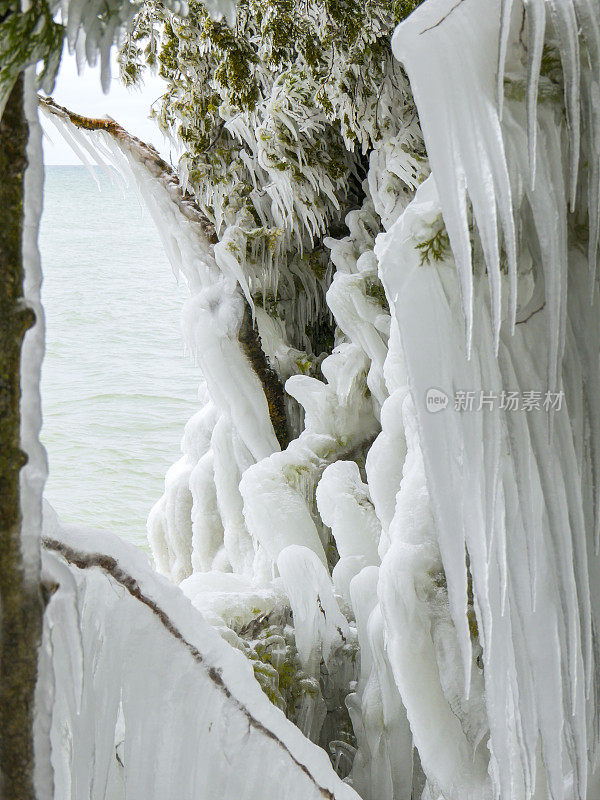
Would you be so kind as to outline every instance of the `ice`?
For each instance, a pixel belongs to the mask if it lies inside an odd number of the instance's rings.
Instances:
[[[325,567],[314,552],[306,547],[295,545],[290,545],[281,551],[277,560],[278,568],[294,614],[296,644],[301,661],[309,674],[317,674],[321,658],[327,663],[333,650],[347,641],[349,636],[349,629],[347,621],[341,612],[334,596],[332,583]]]
[[[190,478],[193,467],[190,460],[185,456],[170,467],[165,478],[165,493],[151,511],[148,520],[148,536],[154,551],[160,554],[161,542],[166,546],[168,566],[164,565],[161,571],[165,574],[170,575],[178,582],[190,575],[192,570],[192,535],[191,516],[193,500],[190,488]]]
[[[183,438],[182,457],[167,473],[165,493],[149,516],[149,536],[158,569],[177,583],[227,640],[239,645],[238,631],[259,624],[268,615],[291,608],[297,616],[296,647],[305,669],[300,696],[295,701],[297,726],[327,747],[338,732],[335,720],[343,714],[343,702],[355,665],[355,637],[333,594],[326,557],[327,532],[315,509],[315,488],[326,466],[340,456],[361,457],[378,430],[377,408],[368,387],[368,337],[361,346],[343,343],[319,365],[325,380],[294,374],[287,383],[288,392],[304,410],[304,431],[283,453],[273,436],[263,391],[236,339],[244,317],[244,301],[228,264],[225,271],[186,210],[173,184],[157,173],[151,160],[101,135],[94,142],[135,183],[158,223],[175,271],[183,273],[192,293],[184,309],[183,334],[188,347],[201,363],[208,393],[199,400],[205,407],[189,422]],[[298,370],[297,359],[304,354],[286,344],[286,331],[256,308],[264,348],[285,378]],[[373,319],[386,336],[389,318],[380,303],[366,303],[357,295],[368,313],[364,326],[378,335]],[[372,533],[369,560],[377,559],[377,522],[371,510]],[[329,663],[330,673],[321,688],[320,660]],[[376,265],[364,258],[370,281],[376,281]],[[299,581],[296,563],[315,580]],[[117,752],[128,758],[127,737]],[[367,284],[363,279],[359,295],[365,296]],[[290,559],[296,552],[290,545],[298,545],[300,556]],[[306,291],[314,294],[315,287],[307,284]],[[379,350],[381,370],[385,353]],[[147,791],[142,781],[136,791]],[[373,230],[366,235],[372,246]],[[321,626],[323,609],[328,619]]]
[[[259,615],[268,615],[278,608],[284,607],[288,601],[280,580],[274,582],[267,587],[256,587],[249,578],[242,575],[213,570],[209,572],[196,572],[181,583],[180,588],[198,610],[209,620],[218,620],[217,624],[234,629],[240,629],[254,620]]]
[[[222,418],[214,429],[212,442],[215,464],[214,476],[218,506],[224,530],[223,539],[225,552],[233,571],[251,574],[255,552],[253,542],[244,519],[242,498],[239,487],[241,476],[246,469],[254,463],[254,459],[229,421]]]
[[[111,76],[111,48],[119,46],[123,34],[128,28],[138,8],[138,3],[127,0],[51,0],[48,4],[48,12],[55,18],[59,18],[64,27],[67,46],[70,54],[76,54],[79,70],[85,62],[94,67],[100,60],[100,83],[105,94],[109,91]],[[61,56],[61,44],[50,53],[46,53],[46,42],[34,46],[28,54],[29,64],[34,64],[42,58],[46,59],[41,88],[49,95],[53,90]],[[234,0],[207,0],[205,6],[214,19],[225,18],[230,25],[235,24],[236,8]],[[185,16],[189,13],[186,0],[167,0],[164,6],[176,15]],[[7,94],[3,91],[0,101],[1,110]]]
[[[527,56],[527,125],[531,181],[532,189],[535,184],[537,153],[537,111],[539,76],[544,43],[546,5],[544,0],[531,0],[526,9],[527,36],[529,44]]]
[[[405,385],[403,391],[393,391],[382,407],[381,416],[382,430],[371,447],[367,456],[366,467],[370,495],[378,517],[381,523],[381,535],[379,545],[379,555],[383,556],[389,546],[389,527],[395,513],[396,497],[402,475],[403,466],[406,455],[406,443],[402,421],[402,405],[409,386]]]
[[[501,310],[499,255],[504,251],[509,273],[510,325],[516,323],[517,283],[515,221],[522,209],[520,181],[529,183],[528,199],[540,203],[548,192],[549,208],[533,220],[546,264],[553,263],[546,284],[547,301],[555,308],[549,320],[550,340],[549,385],[556,389],[561,352],[564,345],[565,241],[559,227],[567,223],[561,200],[565,194],[574,211],[581,147],[589,154],[590,266],[596,270],[597,183],[594,177],[599,157],[598,122],[594,115],[593,88],[598,76],[598,34],[597,13],[588,2],[530,0],[526,5],[489,0],[482,3],[466,0],[457,4],[435,0],[421,6],[396,31],[393,45],[395,54],[405,63],[417,103],[430,161],[437,182],[445,222],[459,272],[467,326],[468,348],[473,336],[471,248],[466,194],[471,202],[489,276],[495,341],[499,345]],[[544,35],[548,28],[547,60],[555,51],[562,67],[567,146],[560,144],[561,133],[551,109],[560,107],[560,98],[552,95],[553,85],[546,75],[540,76]],[[530,166],[517,174],[515,162],[522,150],[526,134]],[[535,187],[541,161],[547,166],[549,187]],[[501,124],[496,78],[505,80]],[[579,30],[587,52],[588,60],[580,58]],[[525,40],[518,34],[524,13]],[[526,115],[519,98],[521,91],[526,95]],[[502,9],[502,36],[498,34],[498,19]],[[569,176],[566,189],[563,185],[563,169]],[[587,123],[582,131],[579,120],[582,114]]]
[[[222,186],[202,188],[197,201],[214,209],[218,247],[183,194],[186,162],[178,180],[145,154],[102,133],[90,135],[105,158],[133,180],[157,222],[175,272],[183,274],[191,292],[183,315],[183,339],[206,377],[206,391],[183,437],[182,458],[167,474],[165,494],[153,510],[148,526],[157,568],[180,586],[170,585],[120,550],[115,559],[177,624],[211,667],[223,654],[222,681],[238,672],[239,690],[223,700],[199,665],[185,666],[172,642],[154,656],[155,636],[174,638],[132,609],[139,601],[96,567],[71,568],[78,592],[65,577],[65,607],[75,603],[83,620],[77,647],[70,633],[55,633],[69,639],[64,662],[83,707],[79,716],[59,681],[54,708],[68,710],[64,737],[87,753],[99,741],[96,767],[89,758],[56,766],[58,780],[88,787],[94,769],[117,796],[201,792],[210,798],[256,792],[266,772],[287,798],[311,793],[253,762],[266,757],[254,742],[284,720],[270,708],[256,731],[231,699],[260,703],[248,664],[218,639],[206,622],[246,654],[263,626],[297,658],[305,692],[287,710],[301,730],[334,753],[334,762],[365,800],[584,800],[600,783],[598,719],[600,392],[600,336],[594,278],[598,243],[600,32],[597,0],[427,0],[398,27],[392,44],[410,79],[429,159],[422,159],[417,118],[406,94],[386,79],[380,91],[390,122],[370,154],[362,204],[346,216],[348,236],[324,239],[336,271],[318,279],[299,267],[299,257],[326,231],[340,200],[340,185],[325,182],[319,203],[313,202],[321,176],[307,158],[302,190],[276,167],[278,125],[295,147],[305,124],[313,141],[324,133],[322,118],[299,118],[295,90],[277,76],[262,117],[234,113],[224,122],[243,148],[251,201],[261,224],[283,229],[271,254],[247,237],[247,220],[229,211]],[[254,313],[263,350],[286,390],[291,442],[282,450],[273,430],[264,390],[239,341],[241,328]],[[92,654],[120,686],[95,732],[83,724],[95,701],[86,660]],[[90,600],[111,615],[109,582],[127,616],[101,628],[108,641],[134,642],[122,664],[90,635]],[[327,309],[337,324],[333,352],[326,356],[303,350],[306,324]],[[202,784],[194,742],[215,766]],[[530,399],[530,408],[501,405],[510,390]],[[276,679],[275,661],[257,661],[258,672]],[[275,286],[286,291],[285,301],[269,304]],[[44,670],[54,659],[46,633]],[[553,409],[544,405],[548,392],[562,399]],[[133,669],[141,670],[147,685],[132,681]]]
[[[351,798],[357,795],[336,777],[324,752],[307,740],[262,693],[244,656],[223,641],[179,589],[152,571],[144,555],[111,534],[61,525],[49,508],[45,513],[44,572],[61,582],[46,612],[45,631],[48,653],[41,679],[53,695],[51,736],[56,797],[103,796],[114,798],[262,798],[286,796],[292,798]]]
[[[365,394],[368,362],[361,349],[355,345],[341,345],[320,365],[327,383],[302,375],[292,376],[286,383],[286,391],[303,406],[305,413],[305,428],[299,437],[291,442],[285,451],[276,453],[248,468],[241,478],[240,489],[244,502],[244,514],[249,531],[265,550],[275,564],[283,548],[293,544],[307,546],[325,563],[325,554],[319,531],[311,509],[313,491],[325,467],[334,460],[359,448],[373,437],[377,426],[371,399]]]
[[[357,739],[358,747],[351,776],[353,785],[365,800],[393,800],[397,797],[410,797],[413,789],[413,741],[404,706],[392,673],[386,643],[386,633],[377,595],[379,569],[374,565],[363,569],[350,583],[350,592],[358,631],[361,656],[361,670],[356,692],[346,698]]]
[[[326,468],[319,483],[316,494],[317,505],[324,523],[332,529],[340,557],[364,555],[370,562],[377,564],[379,560],[377,552],[380,533],[380,524],[375,514],[367,484],[363,483],[356,462],[340,460]]]
[[[379,404],[383,404],[387,395],[383,374],[383,365],[387,352],[387,337],[389,330],[389,316],[375,299],[367,295],[366,287],[377,278],[377,265],[372,253],[370,263],[363,260],[365,255],[360,257],[357,264],[363,259],[362,270],[357,274],[348,275],[340,271],[336,273],[327,294],[327,302],[340,328],[350,339],[361,347],[372,362],[367,381],[369,389]]]
[[[200,457],[190,473],[189,478],[189,486],[193,502],[191,513],[192,535],[192,545],[191,562],[193,571],[205,571],[210,569],[217,555],[223,546],[224,534],[223,521],[219,512],[215,479],[214,453],[210,451]]]
[[[430,782],[443,797],[492,798],[492,790],[487,781],[487,760],[484,752],[473,747],[461,723],[465,702],[456,638],[443,585],[443,564],[436,540],[434,519],[425,480],[425,470],[418,443],[417,421],[411,396],[407,396],[402,406],[408,449],[395,513],[390,532],[391,546],[382,561],[379,594],[386,631],[390,665],[402,698],[423,768]],[[455,651],[441,665],[439,651],[443,654],[449,647]],[[435,631],[446,640],[442,647],[435,640]],[[448,700],[452,683],[455,687],[453,704]]]
[[[441,330],[438,305],[443,296],[440,284],[431,286],[432,269],[422,269],[415,245],[421,238],[428,222],[436,219],[439,209],[432,177],[419,187],[415,199],[387,236],[379,240],[377,252],[380,260],[380,269],[387,295],[394,299],[393,312],[399,326],[413,395],[422,400],[428,388],[434,387],[470,385],[469,379],[457,372],[459,368],[467,371],[467,361],[463,367],[459,358],[466,356],[465,345],[454,339],[455,352],[447,339],[447,332]],[[447,505],[439,514],[439,518],[453,530],[444,559],[448,575],[449,593],[456,621],[461,620],[459,632],[465,665],[470,663],[470,646],[466,624],[466,596],[467,580],[465,564],[463,526],[457,518],[459,511],[451,501],[452,493],[442,495]],[[439,414],[429,418],[422,433],[436,438],[445,432],[447,420]],[[449,447],[446,457],[452,460],[454,453],[460,453],[462,445],[456,440]],[[412,342],[419,351],[411,365]],[[438,466],[432,463],[431,468],[446,471],[447,467],[440,462]],[[407,289],[413,285],[415,292],[409,303]],[[402,302],[405,313],[398,313],[397,302]],[[414,374],[417,369],[429,373],[424,377]],[[394,267],[401,259],[403,264],[402,272]],[[427,354],[423,354],[423,344],[429,344]],[[453,352],[451,361],[446,356],[448,351]],[[428,471],[428,478],[432,481],[432,474]],[[426,459],[428,449],[424,446]],[[450,561],[453,569],[447,568]],[[433,302],[437,295],[438,303]],[[440,547],[444,550],[443,540]]]
[[[385,139],[370,155],[370,166],[367,178],[374,209],[381,219],[381,223],[386,230],[393,224],[406,207],[419,183],[429,172],[427,163],[416,158],[410,149],[418,142],[421,135],[413,117],[407,121],[398,135]]]
[[[42,277],[40,257],[37,241],[43,194],[42,132],[38,118],[34,67],[26,69],[24,80],[24,109],[29,131],[26,151],[28,164],[24,178],[23,255],[24,280],[23,295],[25,302],[35,313],[35,325],[26,332],[22,346],[21,367],[21,446],[27,457],[27,463],[20,471],[20,485],[22,520],[21,545],[27,581],[36,583],[39,572],[39,532],[41,528],[41,498],[47,474],[47,460],[45,450],[39,440],[41,424],[41,402],[39,386],[45,339],[44,311],[40,299]]]
[[[394,32],[393,52],[405,65],[419,112],[431,168],[436,177],[446,226],[460,277],[469,349],[473,338],[473,287],[467,194],[471,202],[488,269],[496,346],[499,340],[501,314],[499,228],[502,232],[511,282],[511,309],[516,310],[516,264],[515,231],[511,202],[511,190],[496,99],[496,72],[498,60],[498,21],[500,10],[500,0],[434,0],[421,6]]]
[[[279,448],[269,417],[266,398],[258,378],[251,368],[237,338],[243,315],[243,302],[235,289],[226,279],[220,278],[211,286],[189,299],[184,306],[182,324],[186,341],[201,368],[214,402],[220,409],[226,409],[243,440],[255,459],[262,459]]]
[[[595,748],[587,725],[586,696],[593,675],[591,629],[590,583],[598,567],[587,560],[593,547],[593,507],[586,509],[581,492],[592,502],[593,491],[587,491],[585,430],[594,430],[593,413],[580,405],[583,385],[597,375],[598,344],[575,345],[572,331],[581,331],[580,310],[566,323],[567,356],[562,376],[567,403],[554,414],[554,436],[550,438],[548,414],[542,409],[516,412],[454,410],[452,398],[462,388],[496,394],[515,387],[545,396],[548,372],[548,321],[553,309],[536,307],[516,327],[515,335],[504,329],[496,359],[489,293],[483,276],[474,282],[479,338],[468,361],[460,315],[460,289],[451,262],[420,266],[416,246],[437,202],[431,178],[420,187],[412,204],[376,247],[387,295],[395,299],[390,310],[398,321],[416,415],[418,435],[431,499],[430,563],[415,561],[403,542],[415,523],[401,524],[404,501],[413,521],[418,507],[416,499],[403,501],[410,460],[410,442],[401,488],[389,530],[390,548],[383,556],[379,589],[390,642],[390,662],[406,707],[423,768],[430,784],[450,798],[493,793],[487,772],[503,798],[530,797],[537,782],[546,780],[553,797],[577,797],[585,793],[587,750]],[[398,624],[398,609],[417,602],[407,589],[417,578],[402,578],[405,570],[430,575],[443,568],[453,626],[444,623],[450,638],[444,646],[426,637],[416,649],[410,626]],[[569,303],[590,302],[582,282],[588,268],[578,251],[569,252]],[[441,744],[432,748],[430,761],[427,754],[434,732],[419,733],[419,725],[433,716],[424,706],[430,701],[436,709],[436,731],[444,731],[447,759]],[[417,651],[428,664],[460,644],[461,658],[450,656],[438,675],[415,669]],[[442,388],[450,397],[449,406],[436,414],[427,410],[425,399],[429,387]],[[477,622],[477,635],[466,628],[468,598],[465,556],[468,552],[473,591],[473,617]],[[545,164],[539,160],[535,191],[542,191]],[[488,735],[491,758],[488,767],[480,744]],[[462,661],[465,671],[462,680],[449,667]],[[482,646],[482,676],[472,648]],[[571,789],[563,788],[565,772],[575,775]],[[452,772],[461,759],[470,761],[459,773]],[[464,733],[450,731],[456,724],[457,713]],[[441,550],[435,567],[435,537]],[[578,408],[588,422],[579,423]],[[565,290],[556,290],[565,303]],[[442,711],[448,702],[453,714]]]
[[[554,0],[547,4],[556,34],[562,65],[567,121],[569,132],[570,200],[571,210],[575,210],[576,193],[580,146],[580,78],[579,23],[577,19],[575,3],[571,0],[567,2],[558,2]]]
[[[414,603],[400,575],[412,562],[399,554],[395,522],[402,509],[402,487],[389,528],[390,549],[383,553],[379,590],[389,635],[391,664],[405,704],[430,790],[446,797],[483,796],[490,792],[511,798],[549,795],[555,798],[585,797],[589,761],[594,765],[597,742],[590,721],[598,713],[588,705],[595,677],[593,637],[598,610],[591,590],[596,572],[597,513],[596,454],[594,413],[596,400],[583,400],[597,376],[598,342],[591,318],[584,346],[581,302],[589,302],[582,275],[596,272],[598,125],[591,107],[598,77],[596,8],[585,2],[526,3],[523,38],[518,38],[521,3],[464,3],[429,2],[420,7],[396,32],[393,51],[404,61],[416,99],[434,178],[421,185],[412,203],[376,246],[381,274],[406,361],[451,614],[464,670],[463,687],[451,670],[450,640],[436,640],[426,662],[438,661],[440,674],[411,673],[414,663],[403,666],[411,629],[397,624],[398,604]],[[554,410],[457,412],[451,401],[459,390],[500,394],[512,388],[538,393],[565,391],[565,404]],[[412,707],[418,679],[426,682],[416,693],[417,704],[437,692],[438,731],[460,719],[461,732],[446,733],[445,744],[459,749],[446,759],[441,746],[427,754],[433,732],[420,739],[419,725],[432,714]],[[436,264],[420,263],[415,249],[432,231],[437,189],[453,253]],[[584,235],[588,266],[568,228],[567,204],[590,226]],[[426,409],[426,395],[434,387],[449,396],[449,406],[435,415]],[[579,149],[589,157],[588,167],[587,208],[578,188]],[[557,58],[564,95],[556,93],[556,74],[541,58]],[[498,270],[496,239],[507,252],[508,276]],[[371,461],[375,488],[377,484],[377,448],[382,448],[388,422],[383,417],[383,432]],[[459,298],[468,324],[466,339],[460,326]],[[459,775],[452,772],[462,757],[470,762]],[[490,283],[480,268],[478,236]],[[465,192],[472,204],[475,230],[471,229]],[[489,736],[489,763],[480,745]],[[453,715],[443,719],[444,702],[451,704]],[[477,632],[464,624],[471,613]],[[485,692],[473,684],[484,680]]]
[[[339,460],[326,468],[317,487],[316,496],[317,505],[322,520],[332,531],[340,558],[333,571],[332,576],[336,588],[349,601],[349,585],[352,577],[364,567],[379,564],[378,547],[381,527],[369,495],[368,486],[362,482],[357,464],[353,462]],[[341,587],[345,587],[345,591],[340,591]]]

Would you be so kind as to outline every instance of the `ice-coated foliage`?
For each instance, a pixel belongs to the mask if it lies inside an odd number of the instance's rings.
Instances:
[[[171,87],[157,116],[182,144],[178,183],[106,130],[83,134],[65,117],[60,124],[82,150],[97,149],[134,181],[154,216],[175,271],[183,275],[191,291],[182,316],[184,341],[206,376],[206,390],[183,435],[181,460],[167,473],[164,493],[149,516],[148,533],[157,570],[172,581],[167,600],[181,608],[188,636],[222,634],[213,651],[239,666],[251,697],[258,698],[251,671],[265,694],[304,734],[329,752],[334,768],[364,800],[588,800],[600,794],[599,714],[600,338],[596,268],[599,224],[600,122],[597,111],[600,80],[600,4],[593,0],[429,0],[423,4],[247,1],[225,22],[216,22],[199,6],[182,20],[154,1],[143,6],[121,56],[125,74],[137,78],[147,41]],[[110,685],[112,709],[96,741],[109,751],[110,770],[136,769],[124,796],[142,800],[145,759],[164,758],[164,741],[141,734],[119,751],[120,741],[147,712],[134,703],[117,713],[125,695],[170,697],[168,729],[183,739],[192,782],[203,759],[194,755],[203,716],[189,718],[190,695],[210,704],[176,659],[165,669],[153,629],[139,647],[160,661],[141,660],[151,688],[144,693],[123,674]],[[277,436],[271,396],[245,345],[254,314],[262,350],[285,389],[288,441]],[[237,797],[237,767],[214,763],[219,797]],[[47,712],[80,726],[88,748],[88,716],[67,703]],[[126,634],[137,635],[138,611],[133,609],[114,646],[128,653]],[[251,734],[249,757],[285,769]],[[69,572],[102,597],[109,577],[82,578],[72,560]],[[288,745],[292,761],[313,750],[297,731]],[[165,581],[145,570],[140,580],[162,599]],[[90,781],[89,761],[60,767],[65,786],[79,768]],[[205,758],[224,743],[204,732]],[[323,767],[333,793],[348,791]],[[84,660],[93,645],[83,624]],[[69,548],[86,548],[71,531]],[[82,655],[67,646],[60,657]]]
[[[323,236],[343,223],[346,213],[361,200],[368,153],[377,142],[397,133],[400,121],[415,115],[406,79],[391,53],[390,36],[395,24],[417,5],[417,1],[380,0],[366,4],[352,0],[311,0],[306,5],[283,0],[244,0],[237,4],[235,27],[213,20],[200,3],[191,3],[186,19],[175,17],[161,2],[145,5],[121,51],[122,73],[129,80],[137,80],[148,58],[148,47],[152,45],[151,64],[157,63],[169,87],[155,112],[162,127],[181,142],[180,176],[215,226],[231,263],[237,263],[241,286],[258,304],[278,309],[293,345],[320,356],[321,330],[326,322],[324,294],[331,276]],[[416,149],[420,150],[418,125],[410,127]]]
[[[107,93],[110,80],[110,54],[112,47],[119,44],[140,8],[141,0],[25,0],[4,0],[0,6],[0,111],[2,111],[17,75],[29,65],[37,66],[37,83],[45,92],[51,92],[54,86],[65,42],[70,53],[76,55],[79,67],[86,62],[93,66],[99,61],[102,88]],[[216,20],[226,16],[231,20],[233,8],[232,0],[208,0],[206,6]],[[186,0],[165,0],[165,5],[173,14],[184,15],[188,12]]]

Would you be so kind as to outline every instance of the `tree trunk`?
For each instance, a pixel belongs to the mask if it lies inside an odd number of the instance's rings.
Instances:
[[[20,360],[22,343],[25,333],[34,323],[35,315],[23,300],[24,268],[22,254],[24,175],[27,164],[26,153],[28,130],[23,108],[23,78],[21,74],[13,89],[0,122],[0,797],[4,800],[34,800],[33,769],[33,715],[38,653],[43,610],[39,585],[26,580],[21,545],[21,516],[19,473],[27,458],[20,447]]]

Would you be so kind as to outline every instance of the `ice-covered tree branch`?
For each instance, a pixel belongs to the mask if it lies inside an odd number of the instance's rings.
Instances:
[[[256,685],[248,662],[216,634],[175,585],[158,576],[138,550],[107,533],[62,526],[47,508],[44,543],[44,576],[55,585],[46,614],[40,678],[50,700],[51,741],[68,741],[69,746],[54,754],[57,792],[84,791],[93,796],[100,786],[111,797],[136,797],[141,792],[148,798],[212,796],[250,800],[286,798],[297,800],[356,800],[356,794],[335,776],[325,756],[275,709]],[[171,743],[159,753],[157,746],[160,741]],[[39,725],[46,708],[37,709]],[[79,657],[73,660],[73,646],[78,648]],[[155,690],[154,701],[147,693]]]
[[[171,201],[194,228],[198,237],[203,239],[203,246],[210,251],[218,241],[214,226],[200,209],[195,201],[183,191],[177,173],[159,155],[153,148],[130,134],[114,120],[85,117],[56,104],[52,98],[40,96],[39,101],[42,108],[50,114],[69,122],[79,130],[104,132],[116,141],[121,149],[165,188]],[[263,351],[251,309],[241,294],[244,305],[244,312],[238,336],[247,358],[260,382],[264,391],[274,432],[282,450],[289,440],[282,384]]]

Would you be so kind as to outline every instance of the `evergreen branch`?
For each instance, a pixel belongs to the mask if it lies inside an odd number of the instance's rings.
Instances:
[[[33,0],[27,10],[20,11],[18,2],[0,2],[0,114],[18,76],[26,67],[41,62],[42,68],[38,76],[38,83],[48,88],[52,88],[59,66],[65,30],[64,26],[54,20],[54,16],[46,0]]]

